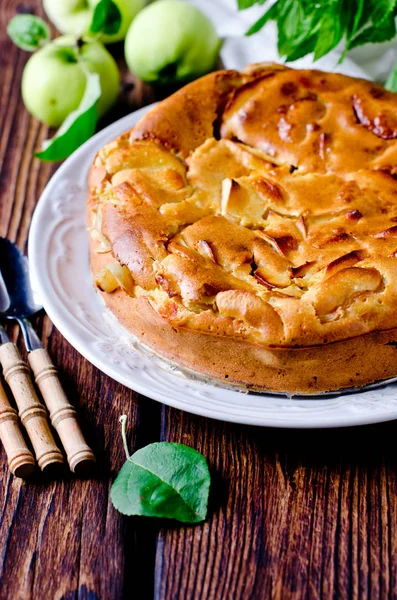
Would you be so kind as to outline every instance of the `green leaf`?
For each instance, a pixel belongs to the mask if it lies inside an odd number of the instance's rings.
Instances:
[[[14,43],[20,48],[29,52],[33,52],[39,48],[50,40],[50,31],[49,27],[45,21],[39,17],[29,14],[20,14],[12,18],[9,22],[7,28],[7,33]]]
[[[348,46],[349,50],[368,43],[381,43],[392,39],[396,36],[395,16],[390,14],[388,20],[383,20],[381,25],[376,28],[371,25],[369,25],[360,31],[350,42]]]
[[[397,0],[370,0],[367,5],[372,8],[371,15],[371,19],[374,26],[377,26],[382,24],[384,20],[388,19],[391,14],[393,14],[395,8],[397,4]]]
[[[323,14],[318,32],[317,41],[314,50],[314,59],[315,61],[327,54],[338,45],[342,38],[348,24],[343,21],[343,10],[341,12],[341,20],[336,20],[335,17],[334,11],[343,9],[343,2],[344,1],[335,3],[333,7],[331,2],[328,9]]]
[[[390,40],[397,34],[394,19],[397,14],[397,0],[278,0],[265,13],[248,31],[247,36],[257,32],[270,20],[275,20],[278,30],[278,53],[289,61],[296,60],[313,52],[315,60],[325,55],[338,45],[341,41],[345,39],[345,48],[342,53],[342,61],[347,50],[369,42],[375,43]],[[241,7],[253,6],[252,0],[237,0]],[[257,0],[257,4],[262,4],[263,0]]]
[[[317,37],[318,36],[314,35],[308,38],[301,43],[295,48],[290,48],[288,53],[285,56],[286,61],[292,62],[314,52],[315,47],[317,42]]]
[[[259,31],[268,21],[273,20],[277,20],[279,15],[279,11],[280,3],[276,2],[268,11],[266,11],[264,15],[250,27],[246,33],[247,36],[253,35]]]
[[[390,91],[396,93],[397,91],[397,62],[396,62],[385,84],[385,88]]]
[[[111,499],[114,507],[123,514],[170,518],[189,523],[196,523],[206,519],[210,480],[210,475],[205,458],[198,452],[192,448],[181,444],[164,442],[158,442],[149,445],[135,452],[125,463],[113,484],[111,491]]]
[[[288,0],[283,7],[283,13],[279,19],[278,30],[278,51],[281,56],[289,56],[292,54],[301,54],[300,50],[309,38],[312,38],[315,33],[318,17],[317,13],[310,11],[310,14],[307,13],[308,8],[302,0]]]
[[[90,33],[104,33],[110,35],[117,33],[120,29],[122,17],[119,8],[112,0],[100,0],[100,1],[95,8],[92,21],[90,28]]]
[[[397,0],[364,0],[360,20],[354,32],[348,32],[346,38],[346,47],[348,50],[367,43],[380,43],[391,39],[396,35],[395,19],[394,14],[397,4]]]
[[[270,1],[268,0],[237,0],[238,8],[238,10],[244,10],[249,8],[256,4],[264,5],[268,3]],[[279,0],[275,0],[276,2]]]
[[[306,18],[304,7],[300,0],[287,0],[284,4],[282,12],[280,16],[282,20],[278,27],[282,25],[282,29],[286,38],[289,40],[295,40],[306,36],[309,32],[308,30],[311,24],[312,18]]]
[[[365,6],[365,0],[350,0],[352,4],[352,9],[350,13],[346,15],[347,24],[346,29],[345,35],[346,39],[346,48],[349,45],[350,41],[354,36],[359,28],[360,23],[363,13]],[[343,53],[342,57],[343,59],[347,50],[345,49]]]
[[[86,73],[87,81],[84,95],[78,108],[68,115],[56,134],[53,138],[44,142],[42,146],[42,151],[34,154],[35,156],[44,161],[60,161],[67,157],[94,134],[98,118],[96,106],[101,94],[100,78],[98,74],[94,73]]]
[[[308,0],[300,0],[296,3],[294,0],[284,5],[284,11],[288,11],[278,23],[278,48],[280,55],[285,57],[291,61],[301,57],[314,50],[317,40],[317,34],[324,11],[321,11]]]
[[[237,0],[238,8],[238,10],[243,10],[249,8],[258,2],[258,0]]]

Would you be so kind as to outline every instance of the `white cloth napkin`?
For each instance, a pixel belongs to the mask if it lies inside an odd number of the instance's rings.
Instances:
[[[270,22],[258,33],[247,38],[244,34],[247,30],[264,12],[263,6],[256,5],[249,9],[242,11],[237,11],[237,0],[187,0],[202,10],[213,22],[220,36],[225,39],[221,52],[221,58],[225,67],[239,70],[249,63],[268,61],[284,62],[280,57],[277,51],[277,30],[274,22]],[[341,53],[336,49],[321,59],[314,63],[310,56],[291,63],[294,68],[316,68],[374,80],[384,82],[397,58],[397,40],[381,44],[368,44],[349,53],[342,64],[338,64]]]

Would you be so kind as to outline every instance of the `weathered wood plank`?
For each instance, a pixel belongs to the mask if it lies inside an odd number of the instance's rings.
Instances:
[[[163,439],[190,444],[205,454],[214,475],[209,521],[194,527],[176,527],[165,524],[159,533],[155,590],[157,599],[203,598],[216,600],[222,598],[244,599],[249,598],[301,599],[396,598],[396,538],[397,532],[396,457],[394,446],[397,430],[396,423],[349,429],[314,431],[295,431],[252,428],[215,422],[170,409],[163,409]]]
[[[133,449],[158,438],[160,406],[135,394],[104,375],[82,358],[53,327],[47,317],[39,317],[36,326],[55,363],[60,367],[61,375],[69,396],[76,405],[87,437],[97,456],[98,468],[94,478],[83,482],[64,472],[57,480],[38,474],[31,483],[23,483],[9,475],[3,450],[0,456],[0,598],[17,600],[49,598],[79,599],[90,598],[122,598],[128,588],[132,589],[136,579],[144,578],[147,583],[147,597],[151,599],[154,562],[155,531],[147,532],[141,521],[126,520],[112,508],[109,498],[110,486],[124,459],[118,421],[119,415],[125,412],[129,417],[131,445]],[[41,13],[41,1],[20,2],[0,0],[0,63],[2,74],[0,85],[0,165],[1,173],[0,196],[0,235],[6,235],[26,249],[29,225],[36,202],[56,166],[41,163],[33,157],[33,152],[48,135],[48,128],[31,118],[24,108],[20,94],[20,79],[28,54],[16,49],[5,35],[5,25],[16,10]],[[131,107],[151,101],[150,92],[141,85],[124,93],[112,117],[128,113]]]
[[[93,480],[79,481],[66,474],[55,480],[38,475],[34,481],[25,485],[9,476],[3,452],[0,457],[0,599],[33,600],[45,598],[84,599],[149,598],[153,597],[153,566],[156,559],[155,592],[156,599],[198,599],[213,600],[257,598],[291,599],[397,598],[397,465],[395,445],[397,427],[395,423],[346,430],[322,431],[294,431],[251,428],[211,421],[160,406],[116,384],[84,360],[52,326],[47,317],[39,317],[36,325],[54,360],[61,368],[61,375],[70,397],[74,399],[88,438],[97,455],[99,467]],[[109,501],[109,487],[124,458],[118,427],[119,414],[128,413],[131,450],[160,438],[185,443],[205,453],[213,475],[209,518],[205,523],[192,527],[140,519],[126,519],[114,511]],[[5,34],[5,25],[16,10],[42,13],[40,0],[0,0],[0,235],[7,235],[25,249],[30,219],[40,193],[55,168],[32,159],[33,151],[48,134],[48,129],[29,117],[20,98],[20,77],[28,55],[13,47]],[[124,71],[121,44],[113,48],[124,74],[121,100],[102,125],[154,100],[155,94]]]

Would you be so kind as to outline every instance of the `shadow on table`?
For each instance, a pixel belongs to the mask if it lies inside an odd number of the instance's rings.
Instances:
[[[341,463],[353,463],[358,467],[366,467],[379,464],[379,460],[387,460],[389,464],[397,465],[397,455],[395,450],[397,435],[397,420],[373,425],[341,428],[304,430],[300,429],[277,429],[246,427],[242,428],[242,432],[254,440],[260,452],[266,454],[271,449],[276,450],[279,455],[284,455],[291,466],[299,462],[307,466],[315,467],[326,466],[330,468],[335,467]]]

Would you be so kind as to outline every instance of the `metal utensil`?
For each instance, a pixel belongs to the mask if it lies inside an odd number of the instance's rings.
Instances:
[[[0,313],[0,318],[15,319],[20,325],[28,352],[30,352],[43,347],[28,318],[43,309],[35,302],[30,282],[28,264],[27,258],[21,252],[18,247],[6,238],[0,238],[0,270],[2,277],[2,285],[0,285],[0,305],[3,307]]]
[[[72,471],[86,467],[96,459],[86,443],[78,423],[76,412],[67,399],[59,380],[57,371],[32,326],[28,318],[43,308],[35,300],[32,290],[29,275],[28,261],[16,245],[4,238],[0,238],[0,270],[6,290],[9,305],[0,313],[0,318],[12,319],[17,321],[21,328],[28,353],[29,364],[33,371],[38,386],[49,411],[52,424],[57,431],[65,449],[70,467]],[[2,347],[0,347],[0,360],[2,360]]]

